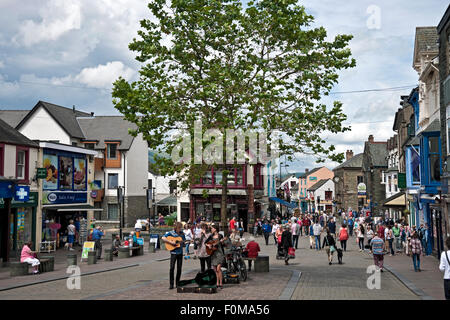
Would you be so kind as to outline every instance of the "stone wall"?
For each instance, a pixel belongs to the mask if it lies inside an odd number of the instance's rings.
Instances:
[[[335,176],[339,178],[339,182],[335,183],[336,199],[334,199],[341,203],[337,205],[339,209],[348,210],[349,206],[354,210],[358,210],[358,196],[357,194],[358,176],[363,176],[361,169],[346,169],[339,169],[334,172]]]

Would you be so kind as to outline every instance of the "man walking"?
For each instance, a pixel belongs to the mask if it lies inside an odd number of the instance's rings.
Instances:
[[[95,241],[95,249],[97,252],[97,259],[101,259],[102,248],[101,239],[103,237],[104,233],[100,226],[97,226],[96,229],[94,229],[92,236],[93,241]]]
[[[395,250],[398,254],[399,251],[402,251],[401,244],[401,238],[400,229],[397,222],[392,229],[395,241]]]
[[[349,235],[352,236],[353,236],[353,233],[354,221],[353,217],[350,217],[348,220]]]
[[[376,265],[382,273],[383,271],[384,253],[385,245],[383,240],[376,234],[374,238],[372,239],[371,243],[371,247],[373,255],[375,267]]]
[[[267,246],[269,243],[269,239],[272,229],[268,221],[269,220],[265,220],[265,221],[262,227],[263,228],[263,232],[266,244]]]
[[[335,240],[336,238],[336,221],[335,223],[334,218],[331,218],[329,222],[328,223],[328,228],[330,232],[330,233],[334,238]]]
[[[315,239],[316,250],[321,250],[320,237],[321,233],[323,228],[322,227],[318,222],[316,219],[314,226],[313,224],[313,232]]]
[[[174,230],[166,233],[162,238],[162,241],[176,247],[170,251],[170,265],[169,276],[170,285],[169,289],[174,289],[174,277],[175,261],[177,265],[176,282],[177,287],[181,277],[182,264],[183,260],[183,249],[185,238],[184,233],[180,230],[182,230],[182,226],[181,222],[176,222],[174,226]],[[178,238],[178,241],[173,239],[168,239],[168,237]]]

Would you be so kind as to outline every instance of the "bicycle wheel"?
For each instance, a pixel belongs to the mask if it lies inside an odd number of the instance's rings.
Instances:
[[[247,279],[247,268],[244,261],[242,259],[239,264],[239,276],[240,280],[244,281],[244,283]]]

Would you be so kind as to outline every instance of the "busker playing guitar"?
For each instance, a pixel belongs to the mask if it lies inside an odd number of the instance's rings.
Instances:
[[[176,222],[174,226],[174,230],[166,233],[161,239],[166,243],[166,248],[171,252],[170,259],[170,285],[169,289],[174,289],[174,278],[175,260],[177,264],[176,284],[177,288],[181,277],[182,264],[183,260],[183,250],[185,239],[184,233],[182,231],[182,226],[181,222]]]

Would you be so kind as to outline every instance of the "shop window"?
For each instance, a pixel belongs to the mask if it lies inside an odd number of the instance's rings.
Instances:
[[[430,180],[429,178],[430,183],[439,182],[440,180],[440,157],[439,142],[440,138],[436,136],[437,137],[429,137],[428,140],[428,169]]]
[[[115,221],[119,220],[119,205],[117,204],[108,204],[108,220],[115,220]]]
[[[4,146],[2,145],[0,145],[0,176],[4,176]]]
[[[109,173],[108,176],[108,189],[117,189],[118,185],[118,174],[116,173]]]
[[[408,151],[410,154],[409,171],[409,175],[411,179],[412,185],[420,185],[420,158],[419,147],[410,147]]]

